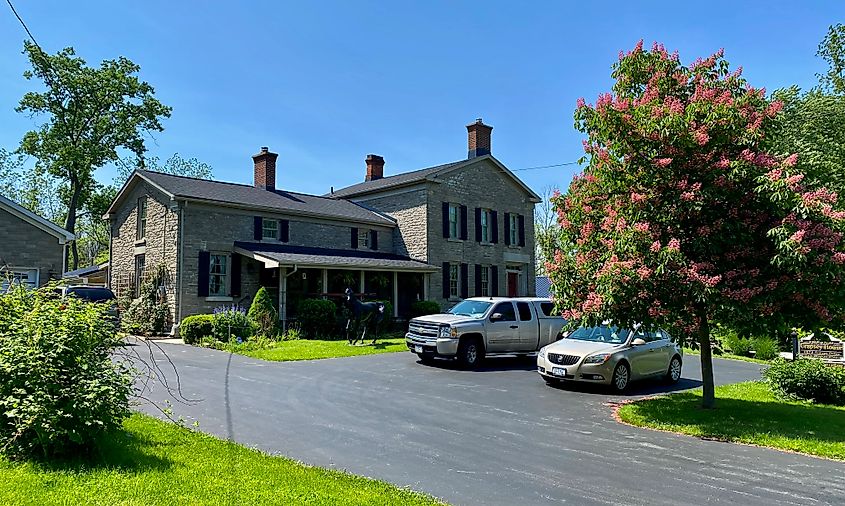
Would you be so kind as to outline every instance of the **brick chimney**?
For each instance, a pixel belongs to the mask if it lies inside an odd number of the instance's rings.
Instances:
[[[255,187],[271,191],[275,191],[276,162],[278,154],[270,152],[268,147],[261,147],[260,152],[252,157],[254,161],[254,185]]]
[[[383,157],[373,154],[369,154],[366,158],[366,172],[365,181],[372,181],[384,178],[383,177],[383,172],[385,161]]]
[[[467,125],[468,137],[468,159],[491,154],[491,134],[493,127],[483,124],[482,119],[478,118],[474,123]]]

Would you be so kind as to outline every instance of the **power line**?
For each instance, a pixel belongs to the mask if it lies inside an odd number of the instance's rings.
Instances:
[[[529,167],[514,169],[508,169],[512,172],[523,171],[544,169],[560,167],[572,165],[576,165],[580,162],[576,161],[571,161],[573,162],[568,162],[556,164],[540,166]]]
[[[29,37],[39,50],[43,53],[43,51],[40,46],[23,20],[16,10],[14,6],[10,0],[6,0],[6,1],[10,8],[12,12],[24,29]]]

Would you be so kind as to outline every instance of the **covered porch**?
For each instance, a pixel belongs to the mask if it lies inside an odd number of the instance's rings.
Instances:
[[[236,243],[233,252],[260,262],[263,267],[259,277],[261,285],[266,287],[273,295],[278,307],[279,318],[286,328],[288,322],[296,320],[298,301],[309,298],[323,298],[340,301],[346,288],[351,288],[364,300],[380,300],[392,302],[394,318],[407,318],[414,302],[427,299],[429,295],[429,275],[439,269],[426,263],[391,254],[363,251],[353,251],[282,245],[271,245],[256,243]]]

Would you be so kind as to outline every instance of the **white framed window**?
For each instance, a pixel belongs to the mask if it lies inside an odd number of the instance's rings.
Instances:
[[[481,242],[486,243],[492,242],[492,211],[488,209],[481,209],[480,215],[481,235]]]
[[[459,264],[450,264],[449,269],[449,291],[450,297],[455,298],[459,297]]]
[[[509,244],[514,246],[519,245],[519,215],[515,214],[509,214],[509,232],[510,238]]]
[[[210,297],[221,296],[227,296],[228,276],[228,255],[224,254],[210,254],[209,288],[208,294]]]
[[[489,284],[490,276],[490,266],[482,266],[480,272],[481,276],[480,283],[481,291],[480,296],[490,296],[490,282]]]
[[[135,296],[136,297],[140,296],[140,288],[144,281],[145,273],[145,254],[140,254],[135,256],[135,284],[134,288]]]
[[[459,239],[459,228],[460,210],[458,204],[449,204],[449,239]]]
[[[279,224],[278,220],[266,218],[262,218],[262,240],[278,240],[279,236],[278,228]]]
[[[4,292],[8,289],[10,285],[23,285],[28,288],[37,288],[39,285],[39,269],[15,268],[11,268],[7,270],[0,270],[0,293]]]
[[[137,222],[136,239],[140,240],[145,238],[146,225],[147,217],[147,197],[145,196],[139,198],[137,204]]]
[[[358,231],[358,247],[361,249],[370,249],[371,245],[370,240],[371,236],[371,232],[367,229],[359,228]]]

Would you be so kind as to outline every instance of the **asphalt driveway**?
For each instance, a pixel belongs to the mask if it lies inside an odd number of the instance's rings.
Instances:
[[[155,351],[156,364],[166,371],[171,389],[177,385],[169,361],[178,369],[182,395],[192,402],[175,401],[163,384],[152,384],[147,396],[158,401],[171,400],[175,414],[198,421],[201,430],[270,452],[283,454],[316,466],[338,468],[426,492],[455,504],[681,504],[738,503],[747,504],[845,504],[845,464],[749,446],[729,444],[640,429],[619,424],[611,418],[608,404],[621,398],[593,388],[550,388],[536,375],[532,361],[500,358],[478,372],[461,371],[449,365],[424,366],[410,352],[304,362],[272,363],[217,351],[179,345],[161,345],[169,358]],[[760,378],[760,365],[716,359],[717,384]],[[700,386],[698,358],[687,356],[679,389]],[[662,384],[634,384],[634,396],[666,390]],[[232,495],[237,500],[238,479],[232,475]],[[144,343],[133,348],[147,352]],[[142,410],[156,414],[148,405]]]

